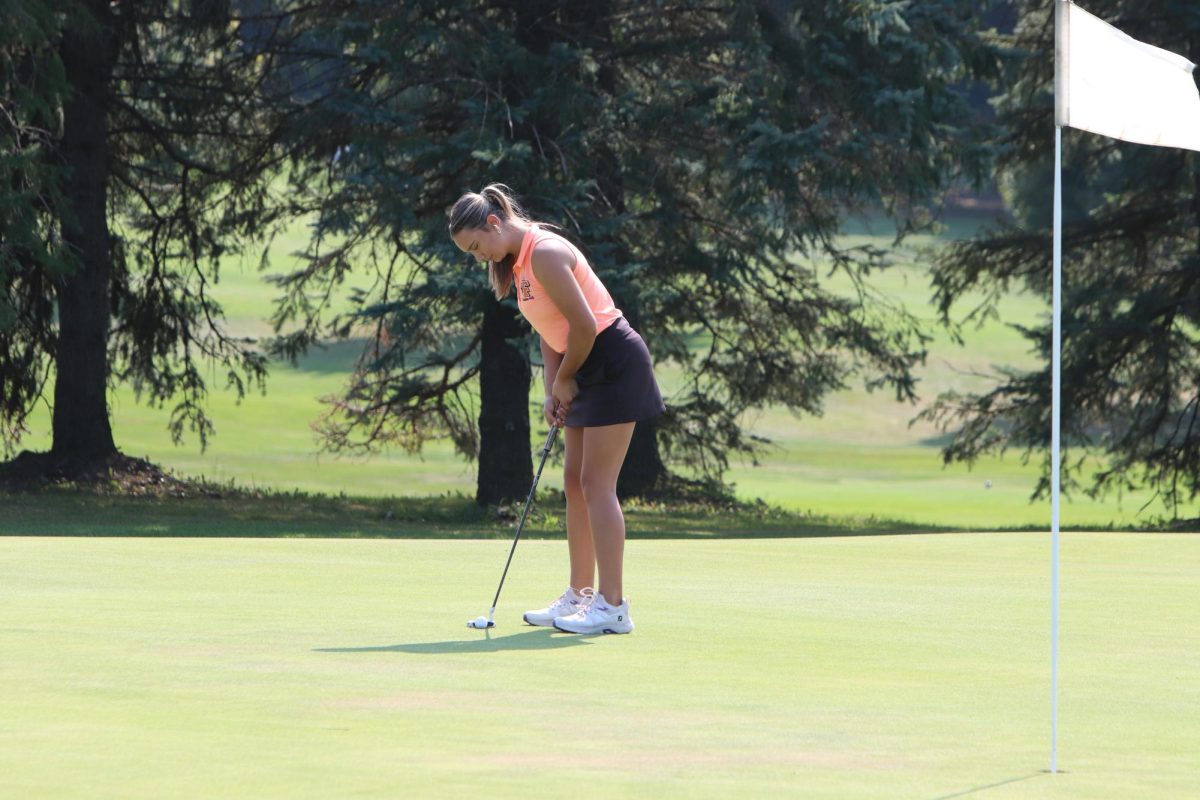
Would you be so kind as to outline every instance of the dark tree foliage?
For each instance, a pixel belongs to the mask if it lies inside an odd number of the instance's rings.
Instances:
[[[978,28],[978,8],[966,2],[697,2],[409,0],[68,2],[8,2],[19,22],[4,30],[4,202],[21,206],[1,228],[0,368],[6,448],[16,445],[29,409],[55,375],[54,450],[83,458],[113,450],[105,397],[109,384],[128,381],[151,404],[173,404],[171,435],[208,437],[206,365],[216,365],[238,394],[264,380],[265,353],[225,334],[212,292],[221,256],[238,252],[296,215],[311,214],[313,235],[301,271],[281,277],[274,353],[294,356],[330,333],[368,336],[368,348],[345,396],[336,399],[322,429],[333,449],[420,444],[431,436],[449,435],[463,454],[521,451],[523,459],[496,463],[479,483],[507,476],[506,496],[528,483],[528,416],[529,371],[495,365],[528,363],[529,339],[510,302],[496,304],[478,267],[466,265],[445,234],[445,209],[461,192],[498,179],[515,186],[537,218],[557,223],[583,246],[662,365],[677,367],[687,380],[658,426],[638,426],[635,491],[661,484],[667,462],[716,479],[732,454],[757,452],[741,423],[745,412],[769,403],[818,414],[824,397],[856,376],[909,400],[924,341],[910,316],[870,290],[870,273],[887,265],[886,253],[841,245],[838,226],[847,214],[883,206],[903,234],[926,224],[944,186],[954,178],[978,178],[987,154],[961,86],[996,72],[997,48]],[[332,303],[349,287],[359,313],[336,316]],[[291,191],[273,192],[271,178],[286,170]]]
[[[57,50],[58,23],[50,8],[0,2],[6,24],[0,27],[0,283],[5,291],[0,294],[0,440],[8,444],[19,439],[36,399],[43,395],[51,371],[46,344],[53,341],[54,284],[70,273],[71,268],[57,242],[61,240],[58,210],[65,205],[59,189],[62,181],[61,170],[44,156],[61,130],[60,110],[68,89]]]
[[[1095,495],[1149,485],[1171,509],[1195,498],[1200,487],[1200,162],[1194,152],[1125,143],[1067,128],[1063,133],[1064,230],[1063,239],[1063,442],[1077,449],[1063,460],[1063,485]],[[936,300],[947,323],[967,304],[958,325],[995,316],[995,304],[1006,292],[1019,288],[1050,296],[1054,128],[1053,111],[1053,3],[1021,2],[1011,71],[998,81],[1003,173],[1009,185],[1015,220],[952,249],[935,267]],[[1022,332],[1044,364],[1033,372],[1002,370],[992,391],[977,395],[944,395],[927,415],[955,432],[944,459],[971,462],[980,455],[1015,447],[1043,455],[1045,468],[1034,496],[1048,492],[1051,419],[1050,322]],[[1200,8],[1183,2],[1094,0],[1087,9],[1135,38],[1200,61]],[[1083,478],[1088,453],[1103,453],[1103,465],[1089,482]]]
[[[980,179],[989,155],[961,85],[997,72],[997,47],[978,24],[979,5],[965,2],[685,2],[443,0],[438,2],[348,3],[344,17],[313,36],[355,59],[354,77],[308,111],[306,153],[291,172],[296,203],[317,217],[304,268],[280,279],[279,327],[299,326],[277,340],[277,352],[293,356],[331,332],[358,336],[369,323],[367,350],[344,396],[335,399],[322,428],[332,449],[366,449],[396,443],[415,450],[430,436],[448,435],[466,456],[477,453],[490,397],[475,395],[488,319],[496,317],[483,272],[454,249],[447,236],[445,210],[461,193],[498,180],[515,187],[535,217],[557,224],[584,249],[657,358],[686,376],[642,456],[719,478],[733,453],[754,454],[759,446],[742,426],[745,412],[774,402],[800,413],[820,413],[824,397],[861,374],[868,389],[887,388],[903,401],[914,398],[913,366],[923,358],[923,338],[911,316],[871,289],[870,273],[887,265],[886,252],[842,245],[839,225],[848,214],[883,207],[903,234],[928,224],[942,190],[954,178]],[[351,279],[360,312],[331,319],[327,300]],[[500,390],[528,408],[529,378],[518,374]],[[527,354],[530,345],[504,333],[509,346]],[[367,278],[350,268],[365,262],[374,266]],[[528,428],[513,438],[528,451]]]
[[[204,443],[213,429],[203,407],[213,367],[239,396],[266,377],[266,357],[254,344],[227,336],[211,288],[219,279],[219,258],[237,252],[290,209],[285,195],[271,192],[269,180],[286,157],[284,132],[301,111],[293,97],[298,82],[277,79],[279,55],[301,48],[284,24],[308,13],[302,8],[286,12],[227,2],[146,0],[138,3],[9,1],[0,40],[4,92],[0,117],[3,219],[0,223],[0,371],[4,447],[10,451],[19,441],[30,409],[47,395],[48,378],[54,377],[52,456],[60,463],[102,459],[116,451],[108,421],[107,388],[118,382],[130,383],[146,403],[172,406],[170,433],[177,443],[189,429]]]

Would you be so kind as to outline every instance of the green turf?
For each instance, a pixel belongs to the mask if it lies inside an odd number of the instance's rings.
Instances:
[[[487,610],[508,544],[500,541],[0,538],[0,796],[18,798],[565,797],[1046,798],[1183,798],[1200,796],[1200,636],[1193,602],[1200,538],[1182,534],[1074,534],[1064,537],[1060,775],[1048,776],[1048,547],[1045,535],[1012,533],[695,541],[630,541],[627,584],[638,630],[630,637],[575,637],[522,627],[518,613],[558,592],[565,554],[561,541],[523,542],[491,634],[468,631],[465,620]]]

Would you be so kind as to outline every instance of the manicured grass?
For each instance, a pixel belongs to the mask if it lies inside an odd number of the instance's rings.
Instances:
[[[1048,542],[1043,534],[1007,533],[697,541],[630,541],[627,584],[638,629],[629,637],[575,637],[522,626],[519,612],[545,602],[562,587],[565,547],[555,540],[522,542],[491,633],[469,631],[464,621],[487,611],[508,544],[493,540],[357,540],[0,538],[0,796],[117,798],[408,797],[663,797],[948,798],[1185,798],[1200,795],[1200,635],[1193,603],[1200,537],[1162,534],[1071,534],[1064,537],[1060,774],[1048,776]]]

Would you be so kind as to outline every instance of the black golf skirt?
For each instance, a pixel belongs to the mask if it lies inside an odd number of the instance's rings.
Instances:
[[[592,350],[577,373],[576,378],[580,390],[566,416],[566,427],[597,427],[649,419],[665,412],[665,405],[653,372],[650,354],[642,338],[623,317],[613,323],[596,337]]]

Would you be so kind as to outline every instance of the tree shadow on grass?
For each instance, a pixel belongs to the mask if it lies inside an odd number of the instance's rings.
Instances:
[[[584,645],[590,637],[564,634],[548,629],[540,628],[532,631],[502,636],[493,636],[490,630],[483,631],[468,639],[348,648],[319,648],[314,652],[337,653],[382,653],[389,652],[423,654],[448,654],[485,653],[509,650],[534,650],[559,649]]]

